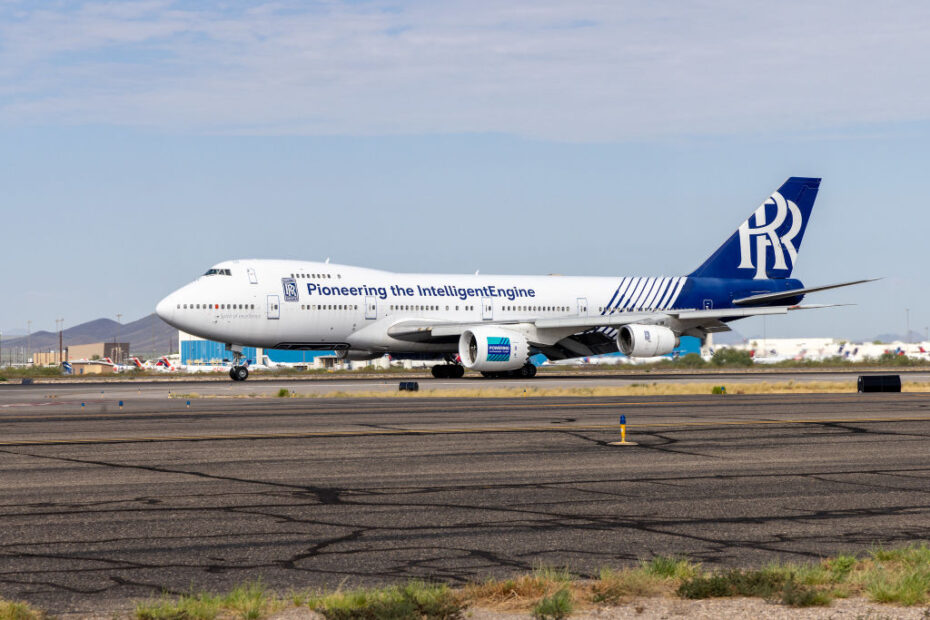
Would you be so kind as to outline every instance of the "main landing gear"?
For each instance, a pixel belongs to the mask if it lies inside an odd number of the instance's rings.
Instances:
[[[519,378],[528,379],[536,376],[537,372],[536,366],[530,363],[528,363],[519,369],[508,371],[482,371],[481,373],[483,377],[496,379],[501,378]]]
[[[465,370],[463,366],[458,364],[438,364],[431,367],[431,372],[434,378],[463,378]]]
[[[238,382],[245,381],[249,375],[248,367],[241,364],[242,353],[233,351],[233,364],[229,372],[229,375],[232,380]]]

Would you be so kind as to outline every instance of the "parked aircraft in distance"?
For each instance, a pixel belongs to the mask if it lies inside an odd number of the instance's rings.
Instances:
[[[595,277],[405,274],[335,264],[289,260],[231,260],[212,266],[203,276],[165,297],[157,304],[156,313],[171,326],[200,337],[225,343],[235,358],[229,375],[236,381],[248,378],[248,368],[240,363],[244,346],[304,350],[334,350],[345,359],[371,359],[389,352],[393,357],[420,356],[445,357],[447,363],[432,367],[434,377],[462,377],[467,368],[487,376],[535,376],[536,369],[528,357],[540,352],[553,361],[620,351],[631,357],[651,357],[670,353],[684,334],[704,340],[708,334],[729,330],[728,323],[737,319],[815,307],[799,305],[805,294],[869,281],[865,280],[808,288],[791,275],[821,179],[792,177],[764,201],[704,263],[685,277]]]

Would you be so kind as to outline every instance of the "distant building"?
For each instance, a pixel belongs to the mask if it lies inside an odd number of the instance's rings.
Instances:
[[[225,348],[225,344],[200,338],[184,332],[179,332],[180,364],[186,366],[217,366],[229,364],[233,361],[233,353]],[[271,362],[283,364],[301,364],[312,365],[315,359],[321,356],[333,355],[333,351],[314,351],[266,349],[253,347],[243,347],[243,359],[254,365],[263,363],[264,356],[268,356]]]
[[[103,342],[80,345],[72,345],[67,348],[67,354],[66,359],[70,361],[81,360],[92,360],[109,358],[113,363],[122,364],[129,361],[129,343]]]
[[[68,359],[67,347],[64,351],[63,360],[59,357],[59,351],[57,350],[45,352],[34,352],[32,355],[32,362],[34,366],[57,366],[63,361],[67,361]]]
[[[106,362],[97,360],[82,360],[70,362],[74,375],[101,374],[112,374],[116,372],[115,366]]]

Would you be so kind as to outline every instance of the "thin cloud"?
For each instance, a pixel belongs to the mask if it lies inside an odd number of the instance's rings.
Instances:
[[[213,5],[168,2],[32,4],[0,3],[0,125],[109,124],[209,133],[326,134],[359,135],[494,132],[568,141],[632,140],[670,135],[812,130],[860,124],[925,120],[930,114],[930,47],[924,44],[930,25],[930,5],[911,3],[788,2],[773,7],[740,2],[720,3],[409,2],[400,4],[378,2],[268,3]]]

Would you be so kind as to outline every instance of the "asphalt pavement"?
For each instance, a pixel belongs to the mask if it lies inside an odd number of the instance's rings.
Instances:
[[[169,398],[161,385],[50,393],[43,385],[0,390],[0,596],[27,600],[55,613],[128,608],[135,599],[199,589],[223,590],[255,578],[278,590],[389,583],[419,577],[455,583],[528,571],[539,565],[567,566],[581,576],[658,554],[684,555],[712,566],[758,565],[775,560],[811,561],[828,554],[927,539],[930,534],[930,402],[926,394],[629,397],[625,398],[400,399],[250,398],[246,383],[222,399]],[[614,448],[620,414],[626,415],[628,438],[640,445]]]

